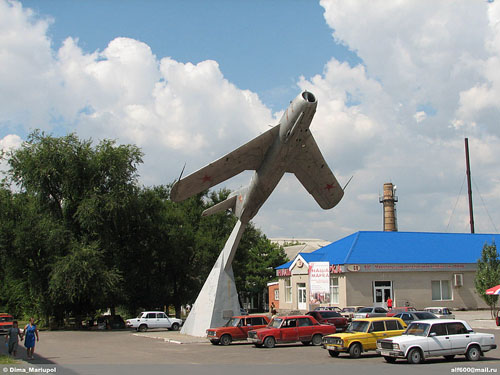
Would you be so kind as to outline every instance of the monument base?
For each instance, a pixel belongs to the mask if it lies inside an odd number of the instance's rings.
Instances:
[[[207,329],[224,325],[228,319],[235,315],[240,315],[240,306],[231,264],[236,250],[246,226],[243,222],[238,221],[212,269],[199,294],[181,330],[182,334],[200,337],[205,337]]]

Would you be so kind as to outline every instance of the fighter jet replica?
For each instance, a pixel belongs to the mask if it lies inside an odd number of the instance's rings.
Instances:
[[[333,208],[343,197],[343,190],[325,161],[309,128],[317,107],[317,100],[312,93],[304,91],[292,101],[280,120],[279,124],[235,150],[184,178],[180,178],[171,188],[171,199],[175,202],[179,202],[214,186],[246,170],[256,170],[249,185],[230,194],[227,199],[204,211],[202,215],[210,215],[230,208],[239,219],[217,261],[207,279],[183,327],[181,332],[195,336],[204,336],[207,328],[223,325],[228,318],[239,313],[239,303],[231,264],[245,227],[268,198],[286,172],[293,173],[323,209]]]
[[[204,211],[203,215],[209,215],[224,210],[231,209],[241,222],[247,223],[254,217],[280,181],[285,172],[293,173],[323,209],[331,209],[343,198],[343,190],[325,161],[309,128],[317,107],[317,100],[312,93],[304,91],[293,100],[281,118],[279,124],[235,150],[175,183],[171,191],[171,199],[176,203],[210,188],[246,170],[256,170],[249,185],[231,194],[228,199]]]

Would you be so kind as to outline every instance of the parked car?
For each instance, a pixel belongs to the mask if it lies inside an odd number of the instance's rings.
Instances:
[[[139,314],[137,318],[126,320],[127,327],[135,328],[139,331],[144,332],[149,329],[156,328],[166,328],[170,330],[178,330],[182,326],[183,322],[181,319],[176,318],[172,318],[168,316],[163,312],[159,311],[146,311]]]
[[[11,327],[12,329],[13,320],[14,320],[12,315],[5,313],[0,313],[0,334],[4,335],[7,334],[8,331]]]
[[[345,332],[338,334],[330,335],[323,337],[323,347],[328,350],[329,354],[333,357],[337,357],[342,352],[348,353],[353,358],[359,358],[364,351],[376,350],[376,344],[378,339],[389,337],[398,336],[404,332],[406,325],[401,319],[392,317],[377,317],[355,320],[350,323]]]
[[[348,319],[349,322],[353,319],[354,313],[358,312],[361,308],[364,308],[364,306],[346,306],[348,307],[344,307],[341,312],[341,315]]]
[[[445,307],[426,307],[423,311],[428,311],[436,315],[438,318],[443,319],[455,319],[455,315],[451,312],[449,308]]]
[[[414,307],[406,306],[404,307],[395,307],[391,309],[388,311],[386,316],[390,317],[403,312],[412,311],[417,311]]]
[[[360,309],[353,315],[353,319],[369,318],[374,317],[386,317],[387,311],[387,310],[381,307],[365,307]]]
[[[342,309],[336,306],[319,306],[314,309],[314,311],[335,311],[339,313],[342,312]]]
[[[120,315],[105,315],[97,317],[96,321],[97,325],[97,329],[103,330],[106,329],[123,329],[127,326],[126,325],[123,319]]]
[[[383,356],[387,362],[394,363],[398,358],[407,359],[408,363],[416,364],[421,363],[425,358],[443,356],[449,360],[453,359],[455,355],[465,355],[468,360],[473,361],[479,360],[481,355],[490,350],[498,348],[495,343],[493,334],[481,333],[474,332],[468,323],[461,320],[437,319],[435,320],[417,321],[410,323],[407,329],[402,336],[389,339],[382,339],[377,342],[377,352]]]
[[[339,313],[335,311],[325,310],[314,310],[316,311],[311,311],[306,314],[314,317],[319,323],[324,324],[331,324],[335,325],[337,332],[345,330],[348,324],[348,320]]]
[[[408,325],[410,322],[418,320],[437,319],[438,319],[438,317],[432,313],[427,311],[407,311],[409,312],[404,312],[394,315],[394,317],[396,317],[400,318]]]
[[[216,345],[220,343],[222,345],[229,345],[232,341],[241,340],[246,340],[248,336],[248,331],[266,327],[270,320],[267,315],[244,315],[240,316],[235,316],[228,320],[228,321],[224,326],[216,328],[211,328],[207,330],[207,337],[212,344]]]
[[[320,324],[314,317],[307,315],[293,315],[291,316],[275,317],[267,327],[248,332],[248,341],[254,343],[256,347],[260,347],[264,346],[268,348],[272,348],[278,343],[296,342],[300,341],[305,345],[311,344],[318,346],[322,344],[322,337],[336,332],[336,326],[328,324]]]

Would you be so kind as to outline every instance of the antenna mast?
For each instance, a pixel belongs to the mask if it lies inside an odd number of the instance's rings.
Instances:
[[[471,233],[475,233],[474,225],[473,210],[472,192],[471,183],[471,175],[470,168],[469,153],[468,138],[465,138],[465,145],[466,167],[466,171],[468,187],[469,208]]]

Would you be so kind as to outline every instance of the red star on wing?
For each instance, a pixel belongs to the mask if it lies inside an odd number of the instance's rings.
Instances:
[[[325,188],[325,189],[329,191],[334,188],[334,185],[330,184],[327,184]]]
[[[210,176],[205,175],[202,179],[203,183],[212,181],[212,177]]]

